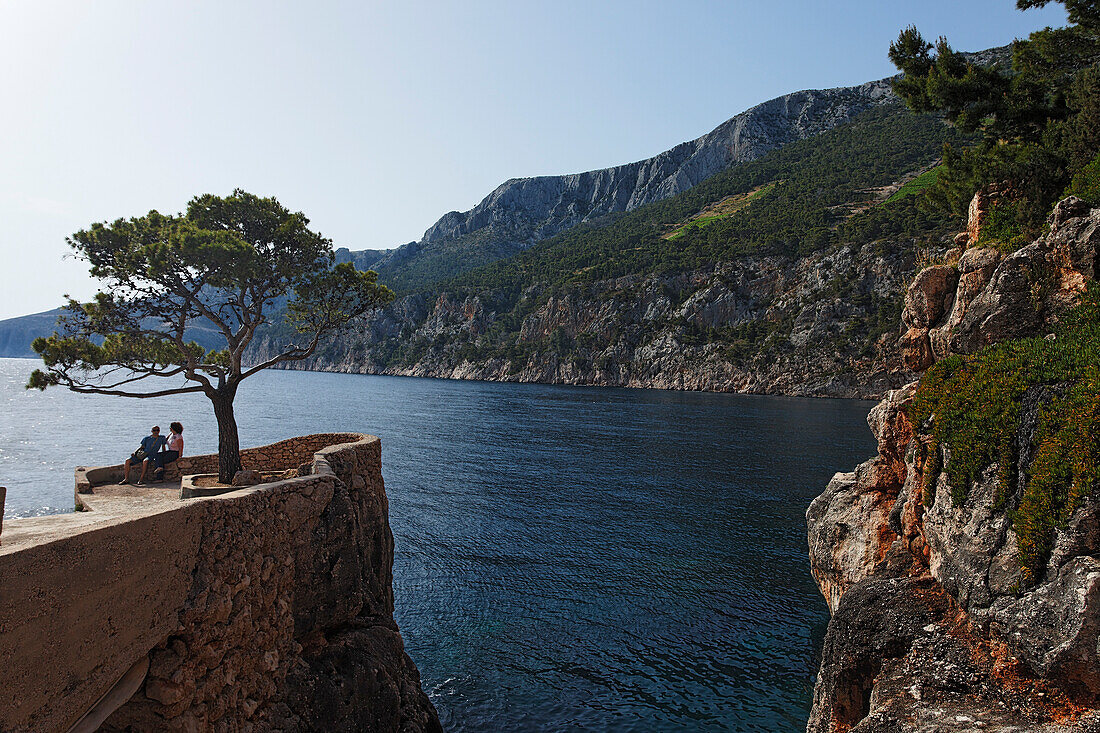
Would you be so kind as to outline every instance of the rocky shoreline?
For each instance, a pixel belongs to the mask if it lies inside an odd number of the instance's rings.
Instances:
[[[896,336],[901,293],[915,271],[911,247],[896,243],[841,247],[804,256],[753,256],[677,276],[629,276],[558,291],[531,286],[510,313],[495,306],[491,294],[410,295],[387,307],[362,329],[341,337],[310,359],[284,366],[304,370],[471,380],[875,399],[915,379],[915,373],[905,365]],[[476,345],[501,321],[517,312],[524,312],[518,328],[516,353],[475,355]],[[260,362],[282,344],[277,338],[257,339],[248,357]],[[389,350],[396,341],[414,350],[399,364]]]

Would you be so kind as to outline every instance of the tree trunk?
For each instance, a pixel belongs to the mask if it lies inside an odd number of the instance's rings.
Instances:
[[[219,436],[219,482],[227,484],[231,483],[237,471],[241,470],[238,430],[233,409],[233,402],[236,390],[235,386],[221,389],[216,394],[210,396],[218,426]]]

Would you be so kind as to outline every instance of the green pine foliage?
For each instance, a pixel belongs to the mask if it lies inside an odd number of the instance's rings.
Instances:
[[[1076,173],[1065,193],[1066,196],[1073,195],[1077,196],[1094,206],[1100,205],[1100,154]]]
[[[942,38],[932,47],[913,26],[903,31],[890,49],[890,58],[904,74],[893,87],[914,111],[938,113],[962,131],[981,135],[978,145],[962,150],[944,149],[944,170],[930,192],[930,202],[940,210],[962,218],[975,191],[993,183],[1010,192],[1003,214],[1012,218],[1021,243],[1041,233],[1051,207],[1080,172],[1100,151],[1100,9],[1094,1],[1066,0],[1071,26],[1041,30],[1014,44],[1011,66],[1003,64],[984,67],[970,62]],[[1017,0],[1021,9],[1045,5],[1049,0]]]

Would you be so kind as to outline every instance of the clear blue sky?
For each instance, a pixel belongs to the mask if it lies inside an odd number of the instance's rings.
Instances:
[[[506,178],[582,171],[645,158],[703,133],[758,102],[795,90],[855,84],[895,73],[885,54],[901,27],[915,23],[930,40],[943,33],[957,49],[975,50],[1003,44],[1043,26],[1065,24],[1061,5],[1023,13],[1009,0],[702,2],[571,2],[334,2],[9,0],[0,4],[0,171],[1,319],[59,306],[64,292],[85,299],[95,291],[83,265],[68,257],[64,237],[93,222],[159,211],[180,212],[192,195],[241,187],[305,212],[315,228],[350,249],[389,248],[418,238],[444,212],[470,208]]]

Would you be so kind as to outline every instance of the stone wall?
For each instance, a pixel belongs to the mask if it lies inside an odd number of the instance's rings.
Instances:
[[[135,694],[106,720],[102,730],[439,730],[439,723],[393,620],[392,562],[393,544],[381,471],[381,441],[371,436],[339,434],[301,438],[250,451],[252,456],[298,463],[306,449],[327,444],[313,455],[310,474],[214,497],[136,510],[56,536],[43,543],[0,548],[0,690],[0,731],[68,730],[132,669],[148,660],[148,673]]]

